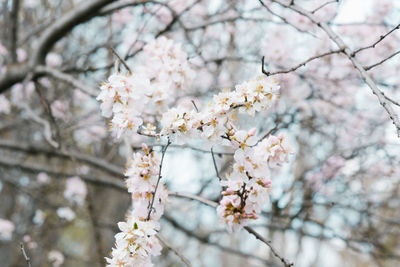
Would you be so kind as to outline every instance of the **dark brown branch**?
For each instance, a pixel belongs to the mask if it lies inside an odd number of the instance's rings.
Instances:
[[[364,66],[365,70],[368,71],[382,64],[388,60],[392,58],[400,53],[400,50],[392,54],[388,57],[387,57],[376,63],[368,66]]]
[[[120,57],[118,53],[117,53],[113,47],[109,47],[109,48],[116,57],[118,58],[119,62],[120,62],[124,65],[127,70],[128,70],[129,74],[130,74],[134,73],[132,71],[124,59]]]
[[[379,37],[379,39],[372,44],[368,46],[361,48],[358,49],[353,52],[352,56],[353,56],[358,53],[364,50],[371,48],[375,48],[376,45],[382,41],[388,36],[395,31],[395,30],[400,29],[400,24],[398,24],[388,32],[385,34]]]
[[[336,49],[338,50],[329,51],[325,53],[311,57],[300,63],[294,66],[289,69],[272,72],[266,71],[264,65],[264,57],[262,57],[262,73],[263,73],[268,76],[271,76],[279,74],[286,74],[295,71],[301,67],[306,66],[306,64],[316,59],[318,59],[329,55],[336,54],[337,54],[344,51],[343,49]]]

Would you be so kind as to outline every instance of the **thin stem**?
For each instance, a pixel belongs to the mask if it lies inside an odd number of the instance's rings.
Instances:
[[[188,267],[192,267],[192,266],[189,260],[176,248],[169,243],[168,240],[167,240],[159,234],[156,234],[157,238],[160,240],[163,245],[174,252]]]
[[[130,68],[124,59],[121,58],[123,57],[120,57],[118,53],[117,53],[113,47],[109,47],[109,48],[112,52],[119,60],[125,67],[131,75],[132,73],[132,72]]]
[[[162,169],[163,162],[166,151],[168,147],[171,143],[170,139],[168,137],[168,140],[167,145],[163,148],[162,153],[159,170],[159,174],[158,178],[154,191],[152,195],[152,199],[150,204],[148,213],[147,220],[150,220],[151,211],[152,211],[155,198],[159,183],[162,177],[161,173]]]
[[[29,256],[27,254],[24,248],[24,246],[22,242],[20,244],[20,248],[27,264],[29,266],[27,267],[31,267],[31,260]]]
[[[220,177],[220,176],[216,162],[215,156],[213,151],[213,147],[211,147],[211,153],[213,161],[214,166],[216,173],[216,174],[220,181],[223,179]]]

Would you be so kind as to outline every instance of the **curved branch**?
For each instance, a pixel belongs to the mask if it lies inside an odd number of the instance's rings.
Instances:
[[[31,62],[33,66],[39,64],[43,64],[45,59],[46,54],[47,54],[56,42],[64,36],[77,25],[84,22],[89,20],[94,17],[98,15],[98,11],[103,7],[114,1],[106,0],[97,0],[95,1],[85,1],[76,8],[68,12],[43,32],[43,33],[39,40]]]

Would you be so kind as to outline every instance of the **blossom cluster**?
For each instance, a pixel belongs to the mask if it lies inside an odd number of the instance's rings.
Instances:
[[[275,80],[263,77],[258,78],[236,85],[235,90],[222,92],[214,96],[212,101],[204,111],[187,110],[182,107],[174,108],[170,109],[163,114],[161,121],[162,126],[161,135],[174,134],[188,138],[194,138],[198,137],[221,143],[223,140],[221,137],[233,130],[236,119],[237,121],[236,112],[237,108],[241,112],[254,116],[255,113],[270,108],[279,96],[279,85]]]
[[[142,266],[140,267],[154,266],[151,262],[151,256],[156,256],[160,254],[161,250],[161,246],[156,236],[157,231],[159,226],[157,222],[153,221],[142,221],[137,218],[130,216],[127,221],[118,223],[119,228],[121,232],[115,235],[116,240],[115,245],[111,253],[111,258],[106,258],[107,262],[107,266],[114,267],[126,266],[127,267]]]
[[[159,171],[160,161],[158,157],[152,149],[143,144],[143,148],[144,154],[140,153],[134,153],[133,158],[129,161],[127,170],[124,174],[128,177],[126,183],[128,190],[132,195],[133,201],[133,210],[128,216],[127,221],[118,223],[120,231],[115,237],[116,242],[111,254],[111,258],[106,258],[109,267],[124,266],[153,266],[151,262],[151,256],[156,256],[160,254],[161,246],[156,236],[159,226],[158,220],[163,213],[166,199],[168,195],[164,185],[159,182]]]
[[[180,89],[187,85],[193,77],[193,72],[188,63],[186,54],[180,45],[164,37],[160,37],[148,43],[143,49],[146,60],[145,64],[137,69],[134,73],[123,74],[119,72],[111,75],[106,83],[104,83],[100,86],[101,91],[97,98],[101,103],[102,115],[108,118],[112,116],[110,128],[118,139],[124,134],[130,135],[135,133],[138,129],[146,120],[150,121],[153,115],[160,114],[165,111],[176,96]],[[153,113],[145,113],[150,110]]]
[[[223,196],[217,208],[217,212],[221,220],[226,224],[229,231],[235,231],[248,224],[249,220],[257,219],[263,204],[268,202],[269,192],[271,184],[271,168],[275,168],[283,163],[288,161],[288,155],[292,153],[292,150],[288,143],[286,138],[282,135],[276,137],[272,135],[257,144],[257,140],[254,135],[256,130],[250,130],[249,132],[243,131],[235,132],[230,138],[232,143],[237,149],[234,155],[235,162],[231,173],[227,175],[227,179],[220,182],[224,189],[222,193]]]
[[[232,172],[220,183],[223,187],[223,196],[217,211],[222,221],[226,223],[230,231],[238,229],[247,224],[248,220],[257,218],[262,206],[268,199],[268,194],[271,183],[269,170],[287,162],[291,149],[283,135],[277,137],[271,136],[257,143],[256,130],[244,131],[237,126],[238,112],[252,116],[271,107],[279,97],[279,84],[272,78],[260,77],[238,84],[232,91],[226,90],[215,95],[210,103],[202,110],[185,108],[181,105],[169,108],[182,91],[188,87],[188,83],[193,77],[193,72],[188,65],[187,56],[181,47],[163,36],[145,45],[143,50],[146,56],[146,64],[138,68],[135,73],[124,74],[116,73],[110,76],[107,83],[102,84],[101,91],[97,99],[101,101],[102,114],[106,117],[111,117],[111,129],[117,137],[137,133],[139,129],[143,132],[152,135],[174,137],[183,142],[197,138],[232,147],[235,151],[234,156],[235,162]],[[121,232],[116,235],[116,245],[111,254],[111,258],[107,258],[108,266],[151,266],[151,256],[159,255],[161,248],[156,235],[159,228],[158,222],[164,211],[164,206],[168,195],[164,185],[160,183],[160,160],[152,149],[143,144],[143,153],[134,153],[125,173],[127,177],[126,185],[133,198],[133,208],[126,221],[118,224]],[[160,121],[160,125],[152,124]]]
[[[133,211],[133,216],[137,217],[142,220],[146,220],[149,214],[150,214],[150,219],[158,220],[163,213],[164,205],[168,195],[166,190],[162,182],[158,182],[158,187],[156,188],[159,177],[159,170],[160,162],[159,158],[152,149],[147,147],[147,145],[143,144],[143,148],[144,154],[138,152],[134,154],[132,159],[128,163],[128,167],[125,174],[128,178],[126,181],[127,189],[132,195],[134,208]],[[149,208],[154,197],[155,200],[152,207],[151,214],[148,209]],[[154,196],[152,192],[156,192]]]
[[[70,201],[70,202],[75,203],[80,206],[84,204],[87,193],[87,187],[85,183],[80,177],[76,176],[72,177],[71,177],[66,180],[66,187],[64,193],[64,197]]]

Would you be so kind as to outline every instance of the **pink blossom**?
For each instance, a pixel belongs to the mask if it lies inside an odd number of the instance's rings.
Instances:
[[[5,96],[6,95],[0,94],[0,115],[1,113],[8,114],[9,114],[11,110],[11,106],[9,101],[8,100]]]
[[[52,114],[55,118],[60,119],[66,122],[69,118],[69,103],[66,101],[57,100],[53,102],[50,107],[52,112]]]
[[[70,201],[79,205],[83,205],[87,194],[87,188],[85,183],[80,177],[76,176],[72,177],[71,177],[66,180],[66,187],[64,193],[64,197]]]
[[[0,218],[0,240],[4,240],[7,241],[12,239],[12,235],[15,229],[15,225],[10,221],[5,219]]]
[[[52,53],[47,54],[45,61],[46,61],[46,64],[52,67],[58,67],[62,65],[62,56],[60,54],[52,52]]]

